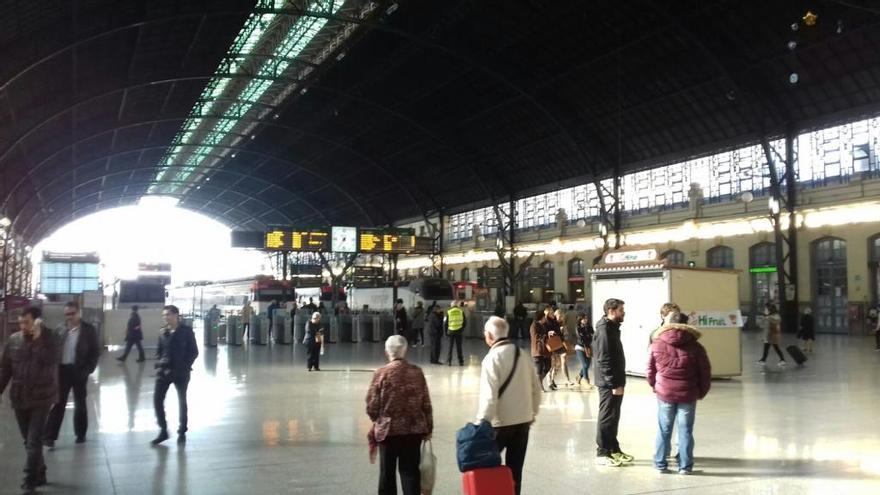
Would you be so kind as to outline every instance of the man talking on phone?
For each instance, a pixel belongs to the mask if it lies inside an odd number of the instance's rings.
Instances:
[[[26,492],[32,492],[39,486],[46,484],[46,467],[43,457],[43,434],[49,412],[52,406],[58,399],[58,368],[60,356],[58,341],[49,329],[44,327],[40,318],[41,312],[39,308],[27,308],[18,318],[19,331],[11,335],[5,345],[0,362],[0,395],[4,392],[7,385],[11,383],[9,399],[15,414],[19,429],[25,441],[26,453],[25,477],[21,487]]]
[[[607,466],[618,467],[635,460],[632,456],[621,451],[617,438],[620,414],[626,381],[625,356],[620,336],[620,326],[625,316],[624,301],[612,298],[603,304],[604,315],[596,324],[593,344],[594,360],[596,364],[596,383],[600,398],[597,425],[597,464]]]

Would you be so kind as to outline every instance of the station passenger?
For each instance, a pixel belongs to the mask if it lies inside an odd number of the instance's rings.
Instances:
[[[442,307],[435,302],[431,306],[432,310],[428,320],[429,329],[429,333],[431,340],[431,347],[430,362],[433,364],[443,364],[440,360],[443,335],[444,331],[444,313]]]
[[[425,342],[424,329],[426,316],[422,301],[417,301],[415,306],[412,311],[411,322],[411,331],[412,335],[411,339],[411,343],[414,348],[418,343],[423,347]]]
[[[431,437],[433,426],[432,407],[428,388],[422,369],[406,361],[407,341],[403,336],[393,335],[385,341],[385,354],[389,363],[375,371],[366,398],[366,411],[373,424],[370,433],[370,441],[378,444],[380,459],[379,494],[397,494],[397,471],[399,474],[404,495],[420,495],[420,449],[422,441]]]
[[[449,348],[446,362],[448,366],[452,366],[453,348],[457,353],[459,366],[464,366],[464,362],[462,348],[462,336],[466,323],[466,317],[462,307],[458,306],[453,302],[447,312],[444,324],[447,336],[449,337]]]
[[[678,431],[678,470],[680,474],[691,474],[694,463],[694,441],[693,432],[697,401],[705,397],[711,386],[711,366],[705,349],[697,340],[702,336],[696,328],[680,323],[680,309],[673,303],[666,303],[660,311],[665,323],[653,333],[646,373],[646,379],[658,398],[658,431],[655,444],[654,467],[664,473],[668,467],[667,459],[671,452],[671,437],[674,424]]]
[[[511,469],[515,484],[516,495],[521,493],[522,473],[529,437],[530,427],[539,411],[541,399],[541,387],[523,351],[508,339],[509,329],[508,323],[501,317],[494,316],[489,318],[484,327],[484,340],[490,349],[482,361],[479,394],[479,404],[476,419],[489,421],[495,429],[495,441],[499,451],[505,453],[505,465]]]
[[[633,456],[622,452],[617,438],[622,404],[626,382],[626,370],[625,356],[620,336],[620,326],[625,316],[624,301],[612,298],[605,301],[603,306],[604,314],[596,325],[593,344],[595,368],[595,382],[600,394],[599,411],[597,422],[597,464],[601,465],[617,467],[634,460]]]
[[[96,369],[100,353],[98,334],[94,326],[82,320],[80,306],[72,301],[65,304],[64,309],[65,323],[56,332],[62,352],[58,370],[59,396],[49,415],[43,441],[47,447],[53,448],[58,436],[64,417],[69,395],[72,389],[74,398],[74,430],[76,443],[84,443],[88,427],[88,416],[86,399],[88,378]]]
[[[123,354],[116,359],[124,363],[132,347],[136,346],[138,350],[138,357],[137,362],[142,362],[145,360],[144,351],[141,343],[143,339],[143,335],[140,317],[138,313],[138,306],[134,305],[131,309],[131,314],[127,323],[125,339],[126,345]]]
[[[50,408],[58,400],[58,365],[60,357],[59,343],[50,330],[42,325],[40,308],[27,308],[18,318],[19,331],[9,337],[0,356],[0,395],[4,392],[8,384],[12,382],[9,395],[9,401],[14,411],[20,432],[25,442],[26,462],[24,470],[25,476],[21,488],[29,492],[46,483],[46,467],[43,456],[43,434]]]
[[[170,386],[174,385],[178,396],[179,408],[178,445],[186,442],[186,433],[188,429],[188,417],[187,392],[192,366],[199,353],[195,337],[192,328],[182,323],[180,317],[178,307],[171,305],[166,305],[163,309],[164,326],[158,342],[156,367],[157,371],[154,393],[154,407],[158,425],[160,429],[158,436],[150,443],[155,446],[169,439],[164,404],[165,397]]]
[[[320,325],[322,316],[320,312],[315,311],[312,315],[310,320],[305,324],[305,335],[303,343],[306,347],[307,353],[307,367],[308,371],[320,371],[320,351],[322,344],[323,334],[323,330]]]

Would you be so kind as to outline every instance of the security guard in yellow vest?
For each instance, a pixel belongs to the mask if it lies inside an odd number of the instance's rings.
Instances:
[[[463,330],[466,324],[466,317],[464,311],[464,301],[461,301],[460,306],[456,306],[454,302],[447,311],[446,318],[444,322],[444,326],[447,334],[450,340],[447,361],[447,365],[452,366],[452,361],[453,347],[455,347],[458,357],[459,365],[463,367],[464,363],[462,349]]]

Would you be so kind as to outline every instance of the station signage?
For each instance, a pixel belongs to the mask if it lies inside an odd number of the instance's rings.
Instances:
[[[408,254],[416,251],[416,237],[411,229],[365,229],[360,229],[359,240],[359,249],[361,253],[378,254]]]
[[[330,251],[330,231],[327,229],[276,229],[266,232],[265,237],[264,248],[268,250],[277,251],[308,252],[321,252]]]
[[[656,249],[646,249],[642,250],[620,251],[607,253],[604,258],[604,263],[607,264],[638,263],[657,261],[658,258]]]
[[[738,328],[744,326],[744,321],[740,309],[728,311],[693,311],[688,314],[688,324],[700,328]]]

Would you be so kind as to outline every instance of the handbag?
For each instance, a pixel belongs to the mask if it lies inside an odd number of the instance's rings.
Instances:
[[[456,450],[458,467],[462,473],[473,469],[481,468],[496,467],[501,465],[501,457],[494,438],[494,430],[491,424],[484,419],[478,424],[468,423],[456,433]]]
[[[547,351],[551,353],[555,353],[561,349],[564,351],[564,342],[560,335],[557,334],[552,336],[548,336],[545,342],[545,347]]]
[[[436,476],[436,457],[433,452],[431,440],[424,440],[421,447],[421,455],[419,468],[420,470],[420,489],[422,495],[431,495],[434,488]]]

